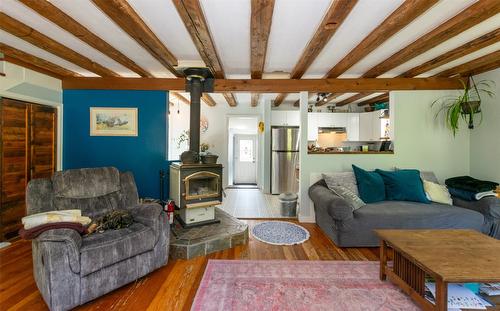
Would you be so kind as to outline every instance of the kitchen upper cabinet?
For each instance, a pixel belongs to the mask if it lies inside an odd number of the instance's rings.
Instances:
[[[318,114],[316,113],[308,113],[308,131],[307,133],[308,137],[308,141],[313,141],[317,140],[318,136]]]
[[[297,111],[273,110],[271,113],[271,125],[276,126],[299,126],[300,124],[300,113],[301,112]]]
[[[371,112],[359,113],[359,141],[379,141],[381,138],[381,130],[380,111],[375,111]]]
[[[346,128],[347,134],[347,140],[350,141],[359,141],[360,133],[360,128],[359,130],[360,122],[360,114],[358,113],[347,113],[347,124]]]

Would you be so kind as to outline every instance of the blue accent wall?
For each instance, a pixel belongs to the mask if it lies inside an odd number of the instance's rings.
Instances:
[[[159,170],[164,168],[168,173],[167,149],[167,118],[168,92],[162,91],[101,90],[64,90],[63,95],[63,168],[68,169],[90,167],[115,166],[121,171],[133,171],[140,197],[146,197],[159,198],[160,191],[159,180]],[[90,107],[138,107],[138,137],[102,136],[90,136]],[[168,185],[164,190],[168,194]]]

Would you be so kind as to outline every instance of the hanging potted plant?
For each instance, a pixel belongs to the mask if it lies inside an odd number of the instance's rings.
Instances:
[[[495,95],[493,91],[494,83],[493,81],[485,80],[480,81],[476,84],[471,76],[469,77],[466,84],[461,80],[463,88],[459,96],[445,96],[434,101],[430,106],[441,105],[435,116],[436,118],[443,113],[447,126],[452,130],[454,137],[459,129],[460,120],[467,122],[469,129],[473,129],[475,125],[475,119],[479,118],[479,125],[482,121],[481,100],[481,94],[491,97]]]

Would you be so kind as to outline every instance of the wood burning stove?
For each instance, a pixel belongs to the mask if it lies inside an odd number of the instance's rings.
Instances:
[[[215,218],[215,206],[221,204],[222,200],[222,174],[223,168],[221,164],[206,164],[194,163],[190,164],[174,163],[170,167],[170,195],[179,209],[178,220],[183,226],[205,225],[218,222]]]

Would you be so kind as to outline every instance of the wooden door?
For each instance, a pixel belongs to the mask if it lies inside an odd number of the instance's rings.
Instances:
[[[34,178],[49,178],[56,169],[57,110],[55,108],[18,101],[4,98],[0,100],[1,132],[0,146],[1,164],[1,174],[0,191],[1,195],[0,218],[0,240],[6,240],[16,236],[21,226],[21,218],[26,215],[25,196],[25,191],[28,181]]]
[[[0,233],[0,240],[8,239],[15,236],[21,226],[20,219],[26,214],[25,207],[25,190],[29,177],[28,151],[27,147],[29,143],[29,106],[25,103],[7,99],[2,99],[0,104],[1,116],[1,137],[0,141],[1,147],[1,196],[0,219],[1,224]]]
[[[30,107],[30,159],[30,180],[36,178],[50,178],[56,169],[57,164],[56,164],[57,120],[57,110],[52,107],[38,105],[32,104]]]

